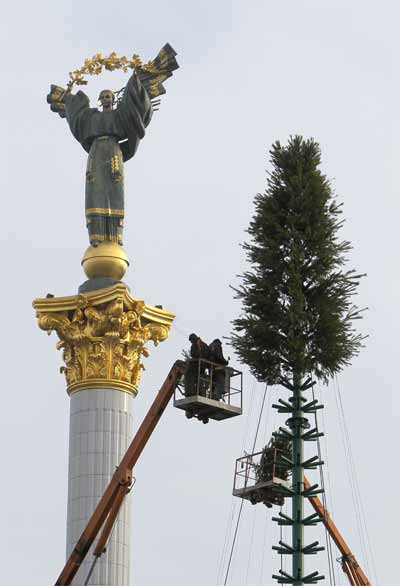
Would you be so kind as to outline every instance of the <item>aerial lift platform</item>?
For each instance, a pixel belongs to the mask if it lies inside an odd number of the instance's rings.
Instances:
[[[187,360],[184,375],[174,392],[174,406],[185,411],[187,418],[195,417],[204,423],[208,423],[209,419],[219,421],[237,416],[242,414],[242,373],[228,366],[223,366],[205,359]]]

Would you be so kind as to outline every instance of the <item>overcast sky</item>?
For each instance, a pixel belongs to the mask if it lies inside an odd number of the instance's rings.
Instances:
[[[4,584],[53,585],[64,562],[65,544],[69,402],[59,370],[61,355],[55,350],[56,338],[37,329],[31,301],[46,294],[73,295],[85,278],[79,264],[88,241],[84,221],[84,172],[87,155],[71,135],[64,120],[51,113],[45,99],[50,83],[65,84],[71,71],[96,52],[151,58],[169,41],[178,53],[180,68],[166,84],[167,92],[135,157],[126,166],[126,214],[125,247],[133,264],[125,278],[135,296],[175,311],[177,318],[169,340],[150,353],[135,406],[135,426],[139,424],[155,393],[193,330],[207,341],[230,334],[230,322],[241,310],[229,287],[246,265],[240,245],[253,210],[253,196],[265,187],[269,145],[297,133],[320,141],[324,171],[332,180],[347,219],[342,234],[354,244],[348,266],[367,273],[356,302],[370,308],[359,328],[370,336],[360,357],[338,377],[380,586],[395,586],[398,580],[398,436],[400,405],[398,378],[399,284],[398,272],[399,204],[399,9],[396,1],[341,0],[161,1],[14,1],[3,7],[1,22],[1,61],[3,94],[0,186],[3,200],[2,246],[2,413],[0,435],[3,475],[0,492],[3,514],[0,548]],[[263,390],[244,369],[244,417],[204,426],[169,407],[135,470],[137,481],[131,496],[133,503],[132,583],[141,586],[215,586],[232,504],[231,493],[235,458],[251,447]],[[268,510],[245,503],[229,584],[235,586],[268,584],[281,563],[270,547],[280,538]],[[333,386],[321,390],[326,404],[324,418],[328,436],[328,455],[324,454],[331,481],[332,514],[360,560],[361,550],[347,474]],[[91,80],[86,90],[94,103],[101,87],[121,88],[127,77],[117,73]],[[280,422],[268,407],[258,448]],[[326,571],[325,554],[312,558],[311,568]],[[268,405],[286,392],[278,388],[268,391]],[[231,365],[240,367],[231,350]]]

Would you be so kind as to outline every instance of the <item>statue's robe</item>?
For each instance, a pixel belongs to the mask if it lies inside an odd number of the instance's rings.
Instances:
[[[89,107],[89,100],[85,93],[81,91],[74,95],[69,93],[65,99],[65,113],[72,134],[89,154],[86,175],[86,190],[85,203],[87,223],[91,245],[106,240],[122,243],[122,232],[124,213],[124,197],[123,164],[135,154],[140,140],[144,137],[145,129],[152,118],[152,108],[149,96],[135,73],[129,79],[123,95],[115,110],[104,112]]]

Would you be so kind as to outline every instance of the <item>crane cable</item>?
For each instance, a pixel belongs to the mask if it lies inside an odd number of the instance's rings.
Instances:
[[[378,579],[375,561],[366,520],[366,516],[357,475],[353,453],[350,440],[350,435],[345,415],[341,392],[337,376],[335,378],[337,394],[335,396],[339,415],[339,419],[342,429],[345,452],[354,507],[355,509],[358,532],[360,537],[361,546],[367,572],[370,575],[369,561],[368,556],[371,560],[376,586],[378,586]]]
[[[224,586],[226,586],[228,578],[235,546],[239,528],[244,499],[242,499],[236,524],[235,531],[233,539],[230,553],[227,567],[224,582]],[[253,454],[254,452],[259,430],[266,397],[268,388],[268,386],[266,383],[265,387],[262,403],[259,416],[251,453]]]

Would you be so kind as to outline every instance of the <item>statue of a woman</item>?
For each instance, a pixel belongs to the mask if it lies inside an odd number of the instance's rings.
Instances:
[[[151,121],[153,111],[151,99],[165,92],[161,82],[172,75],[172,71],[178,67],[175,58],[176,52],[167,44],[153,62],[154,73],[138,72],[134,71],[124,88],[122,97],[115,107],[114,94],[111,90],[103,90],[98,97],[103,111],[90,107],[89,99],[83,91],[73,94],[58,86],[52,85],[47,100],[51,105],[51,109],[67,119],[72,134],[89,154],[86,172],[85,208],[90,244],[95,246],[104,241],[118,242],[122,246],[122,235],[124,216],[124,182],[123,163],[129,160],[136,152],[139,142],[145,136],[145,129]]]

